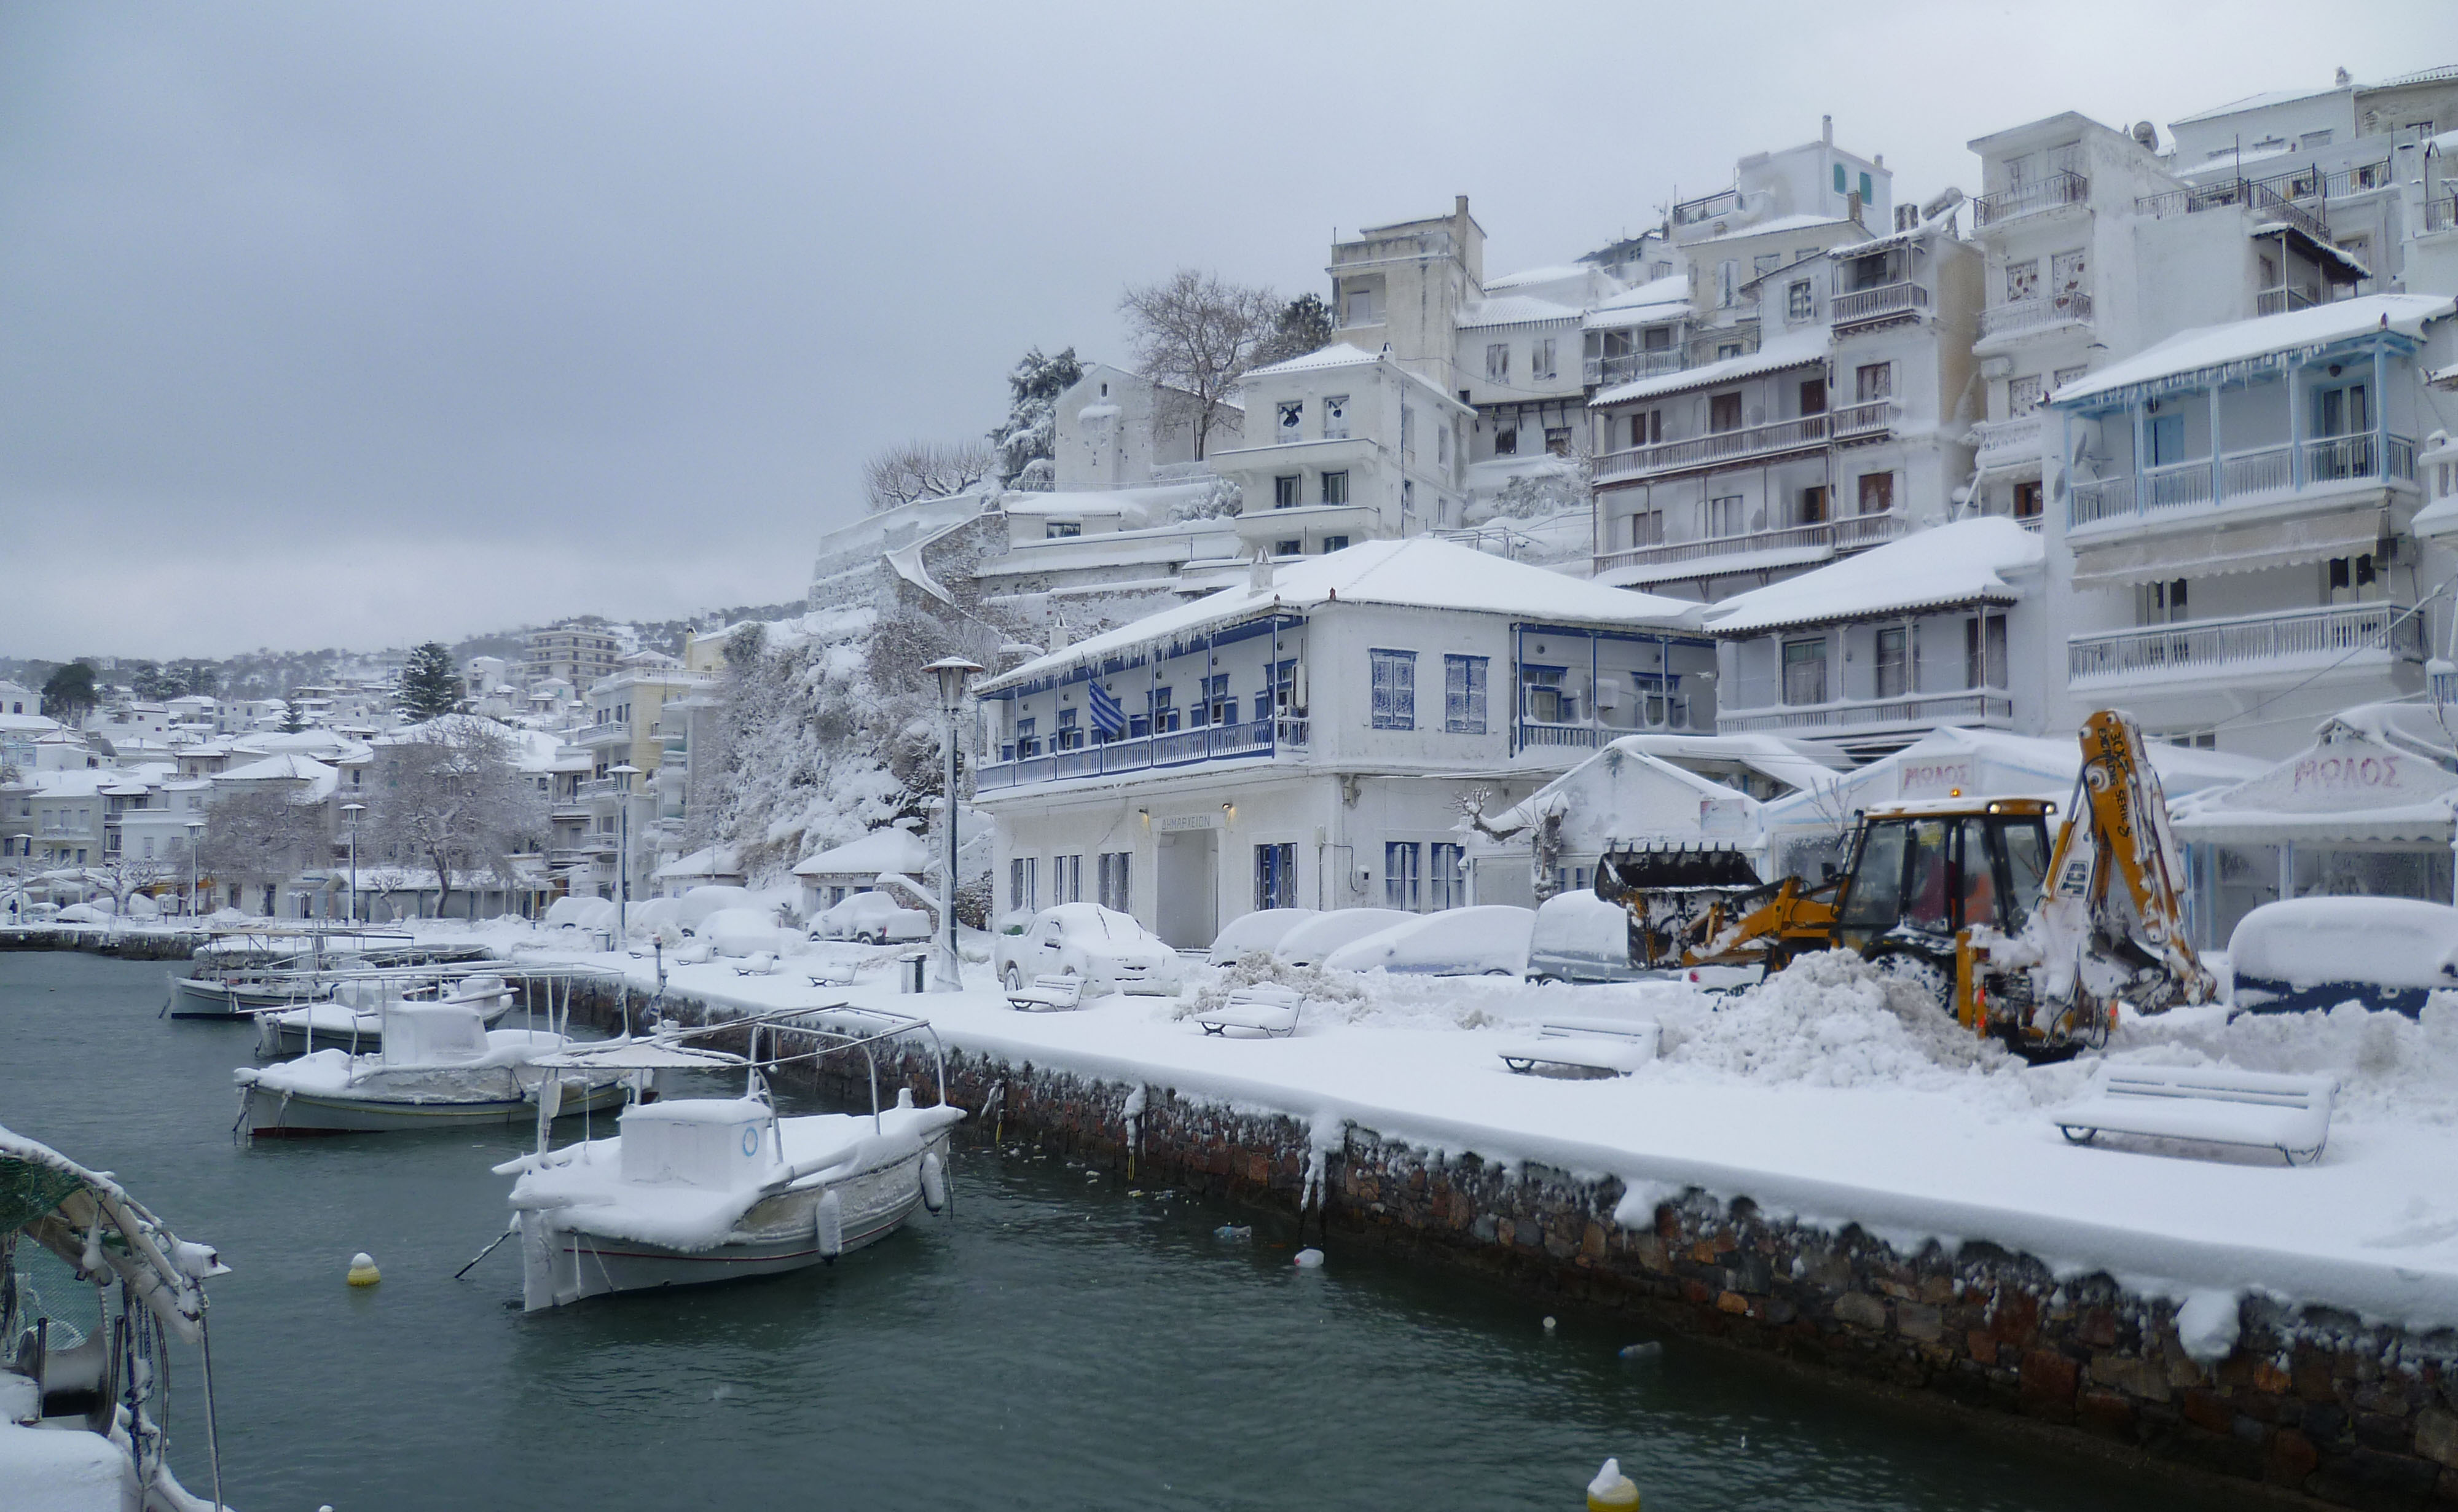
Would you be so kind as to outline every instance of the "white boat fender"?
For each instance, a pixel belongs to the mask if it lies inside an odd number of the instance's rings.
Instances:
[[[843,1251],[843,1225],[842,1203],[839,1193],[834,1189],[823,1191],[816,1207],[815,1221],[817,1247],[823,1259],[832,1262]]]
[[[920,1165],[920,1189],[923,1204],[933,1214],[943,1212],[947,1204],[947,1186],[944,1169],[936,1152],[925,1152]]]

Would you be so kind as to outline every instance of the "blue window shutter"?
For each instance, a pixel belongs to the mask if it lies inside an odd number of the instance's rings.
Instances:
[[[1415,725],[1414,705],[1414,660],[1412,655],[1402,653],[1394,658],[1395,686],[1394,696],[1395,722],[1399,728],[1413,729]]]

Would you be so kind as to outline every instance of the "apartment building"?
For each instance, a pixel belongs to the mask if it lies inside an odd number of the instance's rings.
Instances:
[[[604,626],[573,619],[529,633],[528,653],[522,671],[529,681],[556,677],[583,689],[615,673],[622,650],[619,639]]]

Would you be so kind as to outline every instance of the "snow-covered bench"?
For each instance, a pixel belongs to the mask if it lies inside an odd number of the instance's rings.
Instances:
[[[779,969],[780,962],[775,954],[763,951],[755,953],[734,963],[733,969],[738,976],[761,976],[773,974]]]
[[[1193,1016],[1206,1036],[1225,1037],[1229,1028],[1242,1028],[1260,1032],[1266,1037],[1288,1037],[1295,1031],[1304,999],[1291,988],[1263,984],[1234,989],[1221,1006]]]
[[[1048,974],[1035,977],[1030,985],[1007,994],[1007,1001],[1010,1008],[1022,1011],[1063,1011],[1076,1009],[1080,1005],[1082,979],[1073,975]]]
[[[2048,1115],[2070,1142],[2087,1145],[2105,1132],[2278,1150],[2290,1165],[2318,1158],[2326,1143],[2338,1083],[2328,1076],[2283,1075],[2202,1067],[2103,1067],[2085,1097]]]
[[[814,986],[837,986],[849,985],[855,978],[855,967],[849,963],[813,964],[806,966],[803,973]]]
[[[1594,1076],[1625,1076],[1655,1061],[1660,1045],[1661,1027],[1655,1020],[1561,1017],[1541,1022],[1537,1039],[1506,1043],[1496,1050],[1510,1071],[1525,1074],[1580,1074]]]

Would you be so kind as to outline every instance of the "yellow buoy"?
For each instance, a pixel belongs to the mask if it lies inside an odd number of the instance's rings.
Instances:
[[[365,1253],[362,1252],[353,1255],[350,1261],[346,1278],[349,1285],[356,1287],[375,1286],[380,1280],[380,1274],[371,1256]]]
[[[1641,1505],[1640,1493],[1635,1483],[1620,1473],[1616,1459],[1608,1459],[1587,1489],[1587,1505],[1591,1512],[1637,1512]]]

